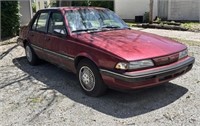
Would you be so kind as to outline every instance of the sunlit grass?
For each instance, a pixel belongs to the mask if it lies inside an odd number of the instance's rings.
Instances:
[[[126,22],[126,24],[130,27],[132,27],[136,25],[136,23],[134,23]]]
[[[190,22],[188,23],[182,23],[181,26],[189,30],[194,31],[199,31],[200,33],[200,23],[198,22]]]

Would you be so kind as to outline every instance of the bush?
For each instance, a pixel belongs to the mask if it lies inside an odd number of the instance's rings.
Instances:
[[[1,37],[3,38],[7,37],[16,36],[18,34],[19,30],[19,6],[18,1],[1,1]]]
[[[36,13],[36,3],[34,3],[36,2],[32,3],[32,7],[33,13]]]
[[[100,7],[109,8],[110,10],[114,10],[114,2],[112,1],[91,1],[91,6]]]

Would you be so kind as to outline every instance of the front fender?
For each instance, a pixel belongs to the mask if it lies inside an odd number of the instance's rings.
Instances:
[[[84,58],[86,58],[90,60],[98,67],[101,66],[99,64],[99,60],[94,56],[93,56],[90,54],[85,52],[81,52],[83,53],[80,53],[76,56],[74,61],[75,65],[75,68],[77,66],[79,61]]]

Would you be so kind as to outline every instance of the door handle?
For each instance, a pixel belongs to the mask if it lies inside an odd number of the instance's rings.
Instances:
[[[49,37],[45,37],[45,40],[48,41],[51,39]]]

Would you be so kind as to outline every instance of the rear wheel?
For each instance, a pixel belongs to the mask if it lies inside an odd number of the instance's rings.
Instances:
[[[38,57],[37,56],[29,44],[26,44],[25,49],[26,56],[27,60],[29,63],[29,64],[33,65],[37,65],[39,61]]]
[[[98,69],[94,63],[89,60],[85,59],[83,60],[78,64],[77,73],[80,85],[83,90],[87,95],[95,97],[103,95],[106,91],[107,88],[105,84],[104,84]]]

